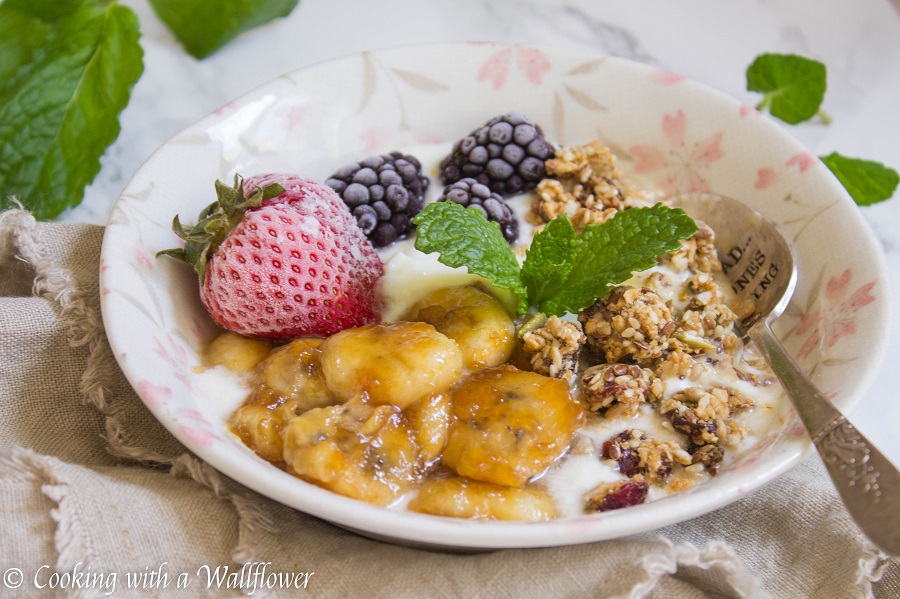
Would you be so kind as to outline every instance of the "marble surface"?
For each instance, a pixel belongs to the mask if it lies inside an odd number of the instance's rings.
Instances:
[[[235,97],[280,74],[324,60],[365,50],[417,43],[472,40],[493,40],[565,47],[626,58],[652,64],[710,85],[753,106],[760,97],[745,90],[745,69],[757,55],[765,52],[796,53],[821,60],[828,66],[829,86],[823,108],[834,120],[829,126],[815,121],[796,126],[781,125],[818,156],[837,151],[845,155],[876,160],[900,171],[900,5],[897,0],[858,0],[854,2],[828,2],[827,10],[819,0],[776,1],[698,0],[689,4],[655,0],[635,4],[605,0],[385,0],[303,0],[289,17],[246,33],[203,62],[189,57],[154,14],[147,0],[120,0],[137,12],[142,26],[145,70],[121,119],[122,133],[103,158],[101,172],[87,191],[83,204],[60,217],[63,221],[104,223],[117,196],[143,161],[172,135]],[[894,334],[887,359],[865,399],[852,416],[859,427],[900,466],[900,402],[896,393],[895,372],[900,363],[900,336]],[[894,328],[900,327],[900,193],[887,203],[861,209],[885,252],[892,277],[892,291],[895,307]]]

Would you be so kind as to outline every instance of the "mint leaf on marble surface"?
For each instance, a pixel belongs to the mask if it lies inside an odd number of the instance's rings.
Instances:
[[[626,281],[635,272],[648,269],[656,265],[658,256],[679,248],[681,240],[694,235],[698,230],[697,225],[684,211],[658,204],[648,208],[636,208],[620,211],[611,219],[601,224],[588,225],[578,237],[579,243],[572,261],[572,269],[555,295],[541,302],[538,307],[543,313],[561,315],[568,312],[575,313],[592,305],[597,298],[604,297],[609,291],[609,286]]]
[[[520,275],[520,267],[515,255],[502,233],[498,224],[487,220],[483,213],[474,207],[466,208],[454,202],[444,201],[429,204],[413,220],[417,226],[415,248],[425,253],[437,252],[441,263],[454,268],[466,266],[469,272],[491,280],[493,286],[511,291],[518,299],[518,310],[520,314],[527,310],[527,294]]]
[[[826,123],[830,122],[829,116],[820,111],[827,85],[827,74],[825,65],[818,61],[792,54],[776,54],[769,53],[758,56],[748,68],[746,74],[747,90],[764,93],[763,100],[755,107],[761,111],[769,110],[772,115],[790,124],[796,124],[807,120],[818,114]]]
[[[113,0],[7,0],[0,5],[0,198],[14,196],[38,218],[50,218],[82,201],[85,186],[93,180],[100,168],[100,156],[119,134],[118,116],[129,100],[132,87],[143,71],[138,21],[131,9],[119,5]]]
[[[149,0],[157,14],[184,46],[189,53],[198,59],[206,57],[233,39],[241,33],[277,18],[287,16],[298,4],[299,0]]]
[[[892,197],[900,182],[900,176],[896,171],[877,162],[860,159],[845,157],[835,152],[820,158],[838,179],[858,205],[866,206],[886,200]]]

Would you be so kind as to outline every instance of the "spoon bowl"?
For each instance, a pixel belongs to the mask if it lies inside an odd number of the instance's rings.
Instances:
[[[722,262],[723,270],[740,302],[752,302],[752,310],[736,330],[745,338],[753,341],[784,387],[826,466],[832,479],[850,514],[872,542],[886,553],[900,556],[900,471],[840,413],[797,365],[771,330],[770,323],[784,312],[796,285],[797,273],[790,246],[776,228],[753,209],[736,200],[710,193],[686,193],[670,197],[671,204],[683,209],[694,218],[708,224],[715,232],[715,246]]]
[[[716,234],[715,244],[725,273],[740,303],[752,303],[753,312],[741,321],[739,332],[743,334],[760,319],[774,319],[782,314],[789,302],[796,285],[797,273],[790,246],[777,229],[757,212],[739,201],[720,195],[705,193],[684,193],[671,198],[673,204],[710,226]]]

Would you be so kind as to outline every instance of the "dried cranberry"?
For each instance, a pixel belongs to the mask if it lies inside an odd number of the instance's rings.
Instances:
[[[645,502],[649,489],[649,485],[646,481],[640,480],[630,480],[611,490],[603,496],[591,498],[587,506],[587,510],[599,512],[608,511],[632,506]]]
[[[641,471],[639,454],[630,446],[634,437],[632,429],[629,429],[624,431],[604,442],[602,456],[607,459],[612,459],[616,461],[618,465],[618,469],[627,476],[631,477],[643,472]],[[646,437],[639,435],[640,440]]]

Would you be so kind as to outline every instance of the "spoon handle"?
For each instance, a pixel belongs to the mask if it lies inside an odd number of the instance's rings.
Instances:
[[[840,413],[799,368],[773,333],[764,319],[749,328],[748,334],[758,347],[787,392],[819,453],[847,509],[860,528],[873,543],[885,552],[894,556],[900,555],[900,473],[894,465]]]

